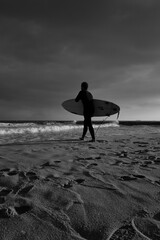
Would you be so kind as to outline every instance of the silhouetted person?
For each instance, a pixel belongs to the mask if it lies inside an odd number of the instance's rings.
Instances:
[[[88,128],[90,128],[89,129],[92,139],[91,141],[93,142],[95,141],[95,137],[94,130],[92,124],[91,117],[93,116],[94,112],[93,96],[92,95],[88,90],[87,92],[88,87],[88,83],[86,82],[82,82],[81,86],[81,90],[77,96],[75,100],[77,103],[80,99],[82,101],[83,105],[83,106],[84,124],[82,137],[79,139],[83,140],[87,132]]]

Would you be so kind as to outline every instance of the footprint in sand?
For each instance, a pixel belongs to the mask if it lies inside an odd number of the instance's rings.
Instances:
[[[95,158],[91,157],[88,157],[83,159],[87,160],[93,160]]]
[[[99,165],[96,163],[93,163],[89,164],[85,167],[88,169],[89,169],[93,167]]]
[[[0,209],[0,218],[8,218],[13,217],[17,215],[18,215],[14,207],[8,207]]]
[[[19,215],[23,214],[31,210],[33,208],[29,205],[23,205],[21,206],[15,207],[15,209],[18,214]]]
[[[146,145],[142,144],[138,144],[138,147],[146,147]]]
[[[0,197],[4,197],[7,196],[11,191],[12,193],[12,190],[8,188],[3,188],[0,192]]]
[[[136,180],[137,178],[133,176],[122,176],[118,179],[122,181],[127,181]]]
[[[40,178],[35,174],[37,173],[33,172],[30,171],[26,173],[26,176],[30,179],[28,180],[32,180],[30,181],[36,180]]]
[[[106,153],[100,153],[100,156],[106,156]]]
[[[65,188],[69,188],[73,187],[73,182],[71,181],[68,182],[63,184],[62,187]]]
[[[149,155],[147,158],[148,160],[155,160],[156,159],[156,155]],[[151,161],[151,162],[152,162],[153,161]]]
[[[149,213],[143,209],[142,209],[137,213],[137,217],[141,217],[142,218],[150,216],[149,215]]]
[[[23,196],[27,194],[34,186],[35,185],[30,185],[28,186],[27,186],[21,189],[18,193],[18,194]]]
[[[47,161],[47,162],[41,165],[42,169],[44,167],[48,167],[52,165]]]
[[[160,164],[160,158],[159,157],[155,159],[154,162],[157,166],[158,165]]]
[[[23,214],[31,210],[33,208],[30,205],[26,204],[27,205],[15,206],[16,207],[12,206],[6,207],[0,209],[0,218],[8,218]]]
[[[6,203],[4,202],[6,201],[5,197],[0,197],[0,204]]]
[[[66,188],[70,188],[73,187],[74,182],[76,184],[81,184],[86,180],[84,179],[75,179],[74,181],[70,180],[72,181],[68,181],[68,182],[63,184],[62,187]]]
[[[148,170],[149,172],[150,168],[148,167],[148,164],[143,163],[139,165],[140,166],[140,168],[147,168],[146,170]],[[148,169],[149,168],[149,169]]]
[[[160,212],[156,213],[153,217],[153,219],[154,219],[158,221],[160,221]]]
[[[24,172],[22,171],[19,172],[19,177],[23,179],[26,179],[27,178]]]
[[[160,223],[159,223],[156,221],[152,219],[148,218],[141,218],[137,217],[133,219],[132,220],[132,225],[136,232],[141,236],[148,240],[156,240],[160,239]]]
[[[134,174],[133,175],[134,177],[142,179],[146,177],[144,175]]]
[[[135,141],[132,143],[137,144],[149,145],[148,144],[148,142],[139,141]]]
[[[42,169],[46,167],[54,168],[58,166],[59,165],[55,165],[60,163],[62,162],[58,160],[53,162],[56,164],[49,164],[51,163],[47,161],[47,162],[41,165],[40,164],[40,168],[42,168]]]
[[[149,150],[148,149],[144,149],[142,150],[137,150],[132,153],[134,154],[147,154]]]
[[[127,151],[121,151],[121,152],[116,154],[118,157],[123,158],[127,158],[128,156],[128,155]]]
[[[123,226],[120,228],[114,231],[107,239],[108,240],[119,240],[117,239],[121,240],[119,239],[126,240],[132,240],[135,236],[136,232],[131,225],[126,225],[124,226]]]
[[[153,150],[160,151],[160,147],[158,145],[157,147],[155,146],[154,145]]]
[[[75,179],[75,183],[76,182],[79,184],[83,183],[85,180],[86,179]]]
[[[9,176],[13,176],[18,174],[20,172],[16,170],[11,170],[7,173]]]
[[[61,163],[61,161],[60,160],[56,160],[56,161],[53,162],[55,163]]]
[[[26,194],[30,192],[30,190],[35,186],[30,184],[30,185],[23,187],[22,187],[26,181],[30,180],[32,181],[38,179],[37,174],[31,171],[30,171],[26,173],[22,171],[19,171],[15,169],[11,169],[7,168],[6,169],[2,169],[1,168],[0,173],[4,174],[1,177],[1,183],[4,187],[0,189],[0,202],[1,206],[0,211],[0,218],[8,218],[23,214],[31,210],[32,208],[30,204],[26,200],[17,198],[18,195],[24,197],[25,197]],[[10,198],[14,198],[14,202],[13,206],[6,206],[5,201],[6,203],[7,198],[10,194]]]
[[[104,140],[97,140],[98,143],[108,143],[108,141]]]
[[[0,172],[9,172],[11,170],[8,168],[3,168],[5,169],[1,169]]]
[[[96,147],[90,146],[89,145],[89,149],[96,149]]]
[[[156,180],[154,183],[158,185],[159,187],[160,185],[160,181]]]
[[[145,164],[149,165],[147,164],[153,164],[153,161],[149,160],[145,160],[144,163]]]

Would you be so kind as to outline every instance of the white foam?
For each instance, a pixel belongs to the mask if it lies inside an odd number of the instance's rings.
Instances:
[[[19,128],[1,128],[0,131],[0,135],[4,135],[17,134],[21,134],[30,133],[34,134],[41,133],[56,132],[65,131],[69,131],[69,130],[81,128],[83,126],[73,126],[65,125],[63,126],[52,126],[36,127],[27,127],[21,128],[23,127]]]
[[[102,128],[115,127],[119,127],[119,124],[116,122],[112,122],[114,123],[109,123],[97,125],[93,125],[94,128],[98,128],[98,127]]]
[[[15,123],[17,124],[11,123],[0,123],[0,135],[2,136],[6,135],[23,134],[35,134],[52,133],[56,132],[55,133],[64,131],[68,131],[76,129],[80,129],[83,128],[83,123],[82,125],[78,125],[73,122],[73,123],[66,124],[64,123],[56,123],[54,122],[52,123],[41,125],[34,123]],[[113,123],[99,124],[101,125],[93,124],[94,129],[95,128],[117,127],[119,126],[118,123],[114,122]]]

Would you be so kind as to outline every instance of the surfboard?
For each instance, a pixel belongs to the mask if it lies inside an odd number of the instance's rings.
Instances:
[[[113,115],[117,113],[119,117],[120,107],[114,103],[107,101],[96,99],[93,100],[95,110],[93,115],[94,117],[109,116]],[[77,102],[75,102],[75,99],[71,99],[64,101],[62,104],[63,108],[68,111],[74,114],[81,115],[83,115],[83,105],[81,101]]]

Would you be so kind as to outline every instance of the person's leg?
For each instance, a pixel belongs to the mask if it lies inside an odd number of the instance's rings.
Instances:
[[[84,118],[84,122],[83,125],[84,123],[83,128],[83,133],[81,138],[79,139],[83,140],[86,134],[88,129],[87,120],[88,119]]]
[[[92,125],[91,117],[89,117],[87,122],[89,129],[92,139],[92,141],[95,141],[95,138],[94,129]]]

